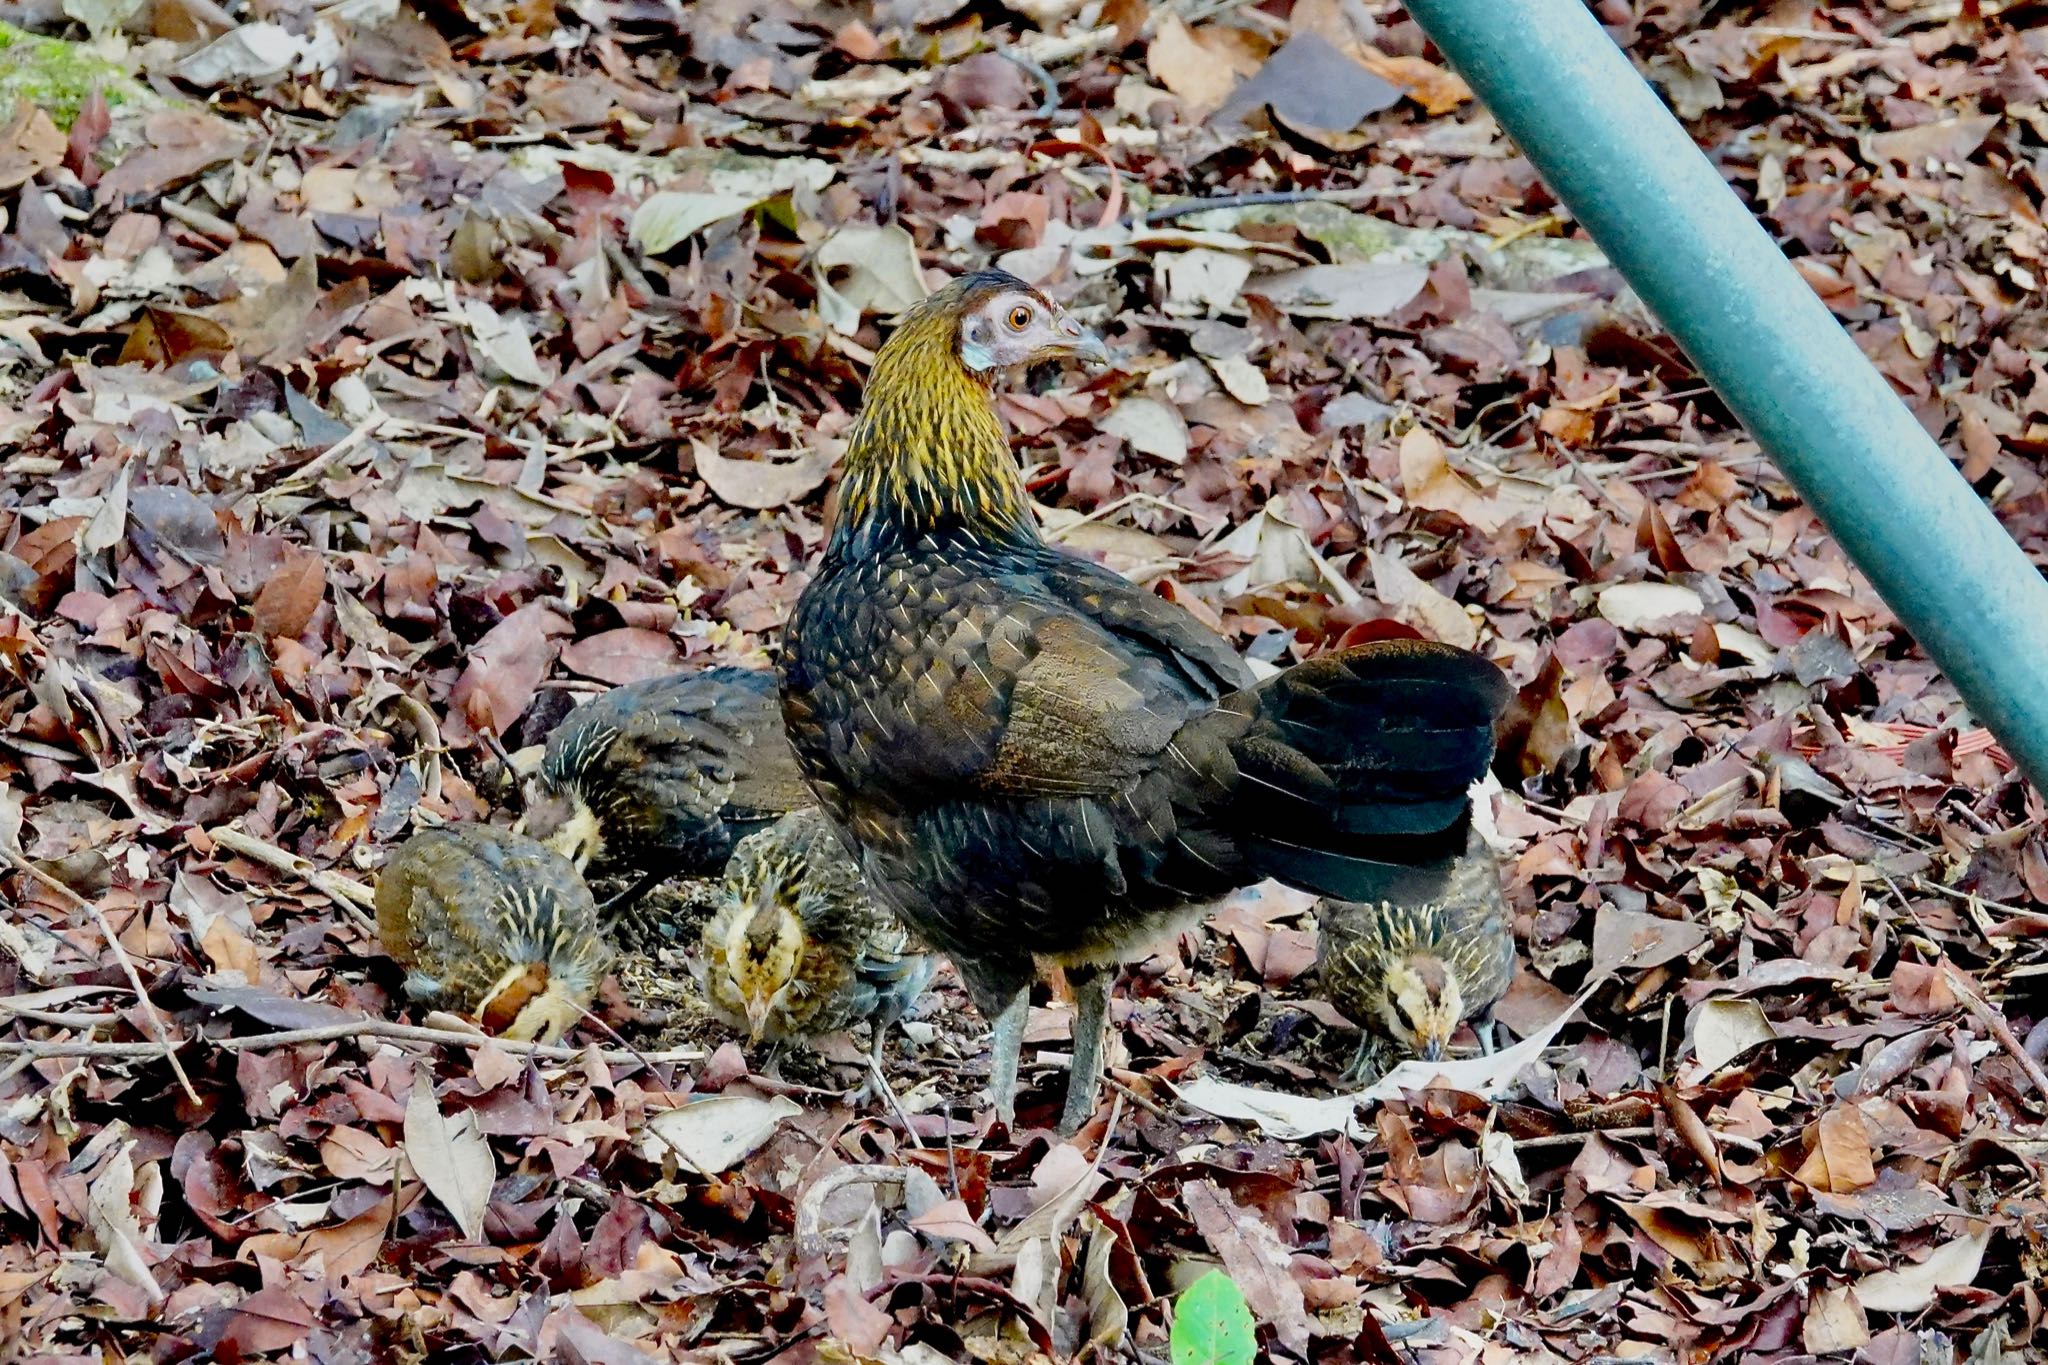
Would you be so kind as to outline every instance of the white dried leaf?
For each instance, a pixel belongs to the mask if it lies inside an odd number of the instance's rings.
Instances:
[[[1188,429],[1177,408],[1164,400],[1142,395],[1123,398],[1099,424],[1100,429],[1125,441],[1133,450],[1177,465],[1185,462],[1189,451]]]
[[[1446,643],[1469,649],[1478,644],[1477,624],[1455,601],[1425,582],[1396,557],[1375,549],[1368,552],[1376,595],[1401,620]]]
[[[137,1174],[132,1159],[133,1142],[126,1143],[92,1183],[89,1192],[88,1219],[97,1246],[111,1274],[143,1290],[153,1302],[161,1302],[165,1296],[151,1272],[143,1250],[144,1238],[131,1198],[137,1187]]]
[[[861,315],[872,313],[890,317],[913,306],[927,294],[915,241],[901,225],[882,227],[855,223],[836,230],[818,249],[814,257],[816,283],[820,290],[819,310],[833,328],[846,336],[858,328]],[[847,273],[834,280],[831,273],[842,270]]]
[[[1751,1000],[1711,999],[1702,1003],[1694,1013],[1692,1027],[1695,1062],[1704,1076],[1714,1073],[1751,1048],[1778,1036],[1761,1007]]]
[[[403,1148],[407,1161],[429,1191],[446,1208],[470,1242],[482,1241],[485,1214],[495,1176],[495,1163],[487,1141],[479,1131],[474,1116],[465,1111],[450,1118],[442,1113],[434,1096],[431,1074],[423,1067],[416,1070],[403,1121]]]
[[[1252,270],[1250,258],[1205,247],[1179,253],[1161,253],[1154,258],[1154,268],[1163,292],[1163,311],[1172,316],[1214,315],[1233,307]]]
[[[1480,1143],[1481,1155],[1490,1173],[1499,1181],[1502,1188],[1519,1203],[1525,1204],[1531,1201],[1531,1194],[1518,1159],[1514,1140],[1508,1133],[1495,1129],[1490,1129],[1482,1135]]]
[[[664,1152],[671,1152],[700,1175],[715,1175],[726,1171],[765,1144],[784,1120],[803,1111],[787,1097],[777,1096],[765,1100],[743,1095],[719,1095],[656,1113],[648,1119],[638,1148],[649,1161],[658,1161]]]
[[[760,202],[763,195],[747,192],[709,192],[665,191],[651,195],[636,208],[629,229],[629,238],[646,255],[660,255],[706,228],[744,213]]]
[[[1865,1310],[1907,1315],[1921,1313],[1933,1304],[1938,1289],[1946,1287],[1967,1287],[1975,1282],[1992,1233],[1987,1225],[1976,1225],[1977,1231],[1940,1246],[1925,1261],[1905,1267],[1874,1272],[1855,1282],[1854,1296]]]
[[[1704,601],[1697,592],[1681,584],[1649,582],[1615,584],[1600,591],[1597,600],[1599,614],[1618,628],[1638,633],[1673,635],[1690,634],[1689,618],[1698,618],[1704,612]]]
[[[1428,279],[1428,266],[1413,261],[1382,261],[1355,265],[1315,265],[1262,276],[1244,286],[1247,292],[1262,296],[1278,308],[1296,317],[1348,320],[1384,317],[1397,311],[1419,295]]]

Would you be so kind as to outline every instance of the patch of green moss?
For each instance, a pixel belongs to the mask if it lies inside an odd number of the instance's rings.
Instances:
[[[0,20],[0,119],[11,119],[19,101],[25,100],[42,109],[60,129],[68,130],[96,85],[102,90],[110,109],[147,99],[149,93],[120,66],[83,44],[35,35]]]

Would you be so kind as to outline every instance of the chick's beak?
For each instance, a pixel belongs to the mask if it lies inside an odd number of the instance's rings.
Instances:
[[[1419,1040],[1421,1044],[1420,1053],[1422,1060],[1433,1063],[1442,1061],[1446,1054],[1447,1039],[1438,1035],[1430,1034]]]
[[[765,998],[749,997],[744,1005],[749,1031],[749,1044],[757,1046],[761,1041],[769,1022],[770,1004]]]
[[[1055,338],[1052,349],[1058,354],[1098,366],[1109,364],[1110,356],[1107,346],[1095,333],[1084,327],[1068,314],[1061,312],[1054,321]]]

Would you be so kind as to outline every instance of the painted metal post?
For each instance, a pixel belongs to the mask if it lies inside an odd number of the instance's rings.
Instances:
[[[1580,0],[1407,0],[1408,10],[1806,500],[1905,626],[1950,678],[1979,722],[1991,729],[2039,790],[2048,793],[2048,581],[2042,577],[1784,256]]]

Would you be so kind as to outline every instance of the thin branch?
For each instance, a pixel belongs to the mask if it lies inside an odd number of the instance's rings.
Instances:
[[[374,933],[375,923],[363,911],[374,905],[374,892],[370,887],[333,871],[317,868],[310,860],[235,828],[223,826],[207,831],[207,837],[217,846],[283,873],[296,877],[330,899],[359,927]]]
[[[70,1057],[99,1057],[143,1060],[166,1056],[187,1045],[191,1040],[180,1040],[167,1046],[156,1043],[124,1043],[93,1041],[38,1040],[0,1040],[0,1056],[14,1056],[35,1060]]]
[[[366,1017],[322,1026],[260,1034],[210,1039],[212,1045],[227,1051],[249,1051],[361,1037],[373,1037],[440,1047],[452,1046],[473,1047],[493,1044],[514,1055],[528,1055],[551,1061],[574,1061],[586,1056],[586,1049],[523,1042],[458,1030],[407,1025]],[[600,1058],[611,1064],[624,1065],[634,1063],[649,1065],[659,1062],[695,1062],[708,1055],[699,1048],[680,1048],[648,1054],[620,1051],[600,1051]]]
[[[2015,1034],[2001,1011],[1982,996],[1944,957],[1940,965],[1942,978],[1970,1012],[2015,1061],[2044,1100],[2048,1102],[2048,1074]]]
[[[169,1063],[181,1087],[194,1105],[200,1105],[201,1100],[178,1058],[165,1021],[148,995],[136,966],[97,903],[85,899],[67,885],[30,861],[12,848],[0,849],[8,862],[91,915],[126,975],[158,1041],[156,1047]]]
[[[1183,199],[1155,208],[1127,214],[1122,221],[1127,225],[1151,225],[1206,212],[1251,207],[1286,205],[1308,202],[1354,203],[1399,196],[1397,192],[1386,189],[1351,189],[1347,190],[1298,190],[1255,192],[1212,197]]]

